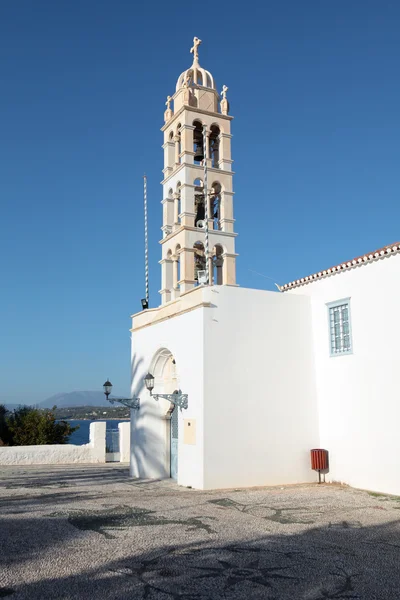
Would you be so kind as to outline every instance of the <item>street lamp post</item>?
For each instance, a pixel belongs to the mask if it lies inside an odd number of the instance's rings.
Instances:
[[[153,394],[154,384],[154,376],[149,372],[144,379],[146,388],[150,393],[150,394],[157,402],[160,398],[164,399],[177,406],[184,409],[188,409],[188,394],[183,394],[180,390],[172,394]]]
[[[116,403],[120,403],[132,409],[136,409],[136,410],[140,408],[140,398],[111,398],[109,397],[111,393],[112,388],[112,384],[108,379],[103,385],[104,393],[106,397],[107,401],[108,401],[112,404]]]

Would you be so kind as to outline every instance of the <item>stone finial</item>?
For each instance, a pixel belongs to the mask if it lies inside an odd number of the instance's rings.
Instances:
[[[222,98],[220,103],[221,109],[221,113],[225,115],[227,115],[229,111],[229,103],[226,97],[227,92],[229,88],[225,85],[224,84],[221,93]]]
[[[191,76],[190,72],[187,72],[184,79],[183,86],[183,93],[182,100],[184,105],[190,105],[190,99],[191,93],[190,88]]]
[[[203,41],[196,37],[194,37],[193,42],[193,46],[190,50],[190,53],[193,53],[193,62],[198,62],[198,47],[202,42]]]
[[[167,99],[165,103],[167,107],[167,108],[164,114],[164,121],[167,122],[172,118],[173,114],[173,112],[170,105],[171,105],[172,98],[169,96],[167,96]]]

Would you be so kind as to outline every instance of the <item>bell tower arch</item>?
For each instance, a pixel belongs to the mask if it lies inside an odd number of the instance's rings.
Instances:
[[[229,115],[228,88],[224,85],[220,96],[217,91],[213,76],[199,65],[198,49],[202,41],[195,37],[190,51],[193,55],[193,65],[179,76],[174,95],[167,97],[163,128],[164,144],[163,194],[162,257],[160,262],[162,271],[162,288],[160,292],[163,304],[175,299],[199,284],[199,272],[208,260],[210,278],[209,283],[216,285],[236,285],[236,262],[233,208],[233,177],[231,151],[231,121],[233,117]],[[208,257],[205,251],[205,214],[208,214]],[[207,194],[204,193],[204,161],[207,161],[208,182]]]

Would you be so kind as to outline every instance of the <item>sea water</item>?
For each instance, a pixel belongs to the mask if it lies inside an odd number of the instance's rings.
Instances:
[[[69,443],[77,445],[87,444],[89,441],[89,433],[90,423],[97,422],[89,420],[69,420],[68,423],[73,427],[79,426],[79,428],[71,435],[69,439]],[[106,420],[106,431],[114,430],[118,430],[118,424],[121,422],[127,422],[123,420]]]

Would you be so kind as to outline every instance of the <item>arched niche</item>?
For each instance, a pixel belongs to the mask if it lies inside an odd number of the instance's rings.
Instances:
[[[219,125],[213,124],[210,129],[209,142],[210,153],[211,163],[212,168],[219,168],[219,143],[220,129]]]
[[[192,124],[194,126],[193,135],[193,152],[195,153],[194,160],[194,165],[201,165],[203,159],[198,157],[204,156],[203,139],[203,124],[199,119],[195,119]]]
[[[218,181],[214,181],[211,187],[210,204],[210,216],[213,220],[213,230],[222,230],[221,221],[221,196],[222,186]]]
[[[181,159],[180,155],[182,150],[181,128],[181,124],[180,122],[177,126],[175,138],[176,148],[176,152],[178,159],[177,163],[181,163]]]
[[[194,193],[194,201],[195,215],[194,224],[196,228],[199,223],[204,220],[205,216],[204,193],[204,184],[202,178],[196,178],[193,183],[195,188]]]
[[[213,262],[212,260],[213,268],[213,281],[214,285],[223,285],[223,260],[224,249],[221,244],[216,244],[213,249]]]
[[[181,248],[180,243],[176,245],[174,254],[172,258],[174,262],[173,283],[173,286],[175,290],[180,290],[180,286],[179,282],[181,279],[181,273],[180,254]]]
[[[181,216],[180,218],[181,210],[181,183],[179,180],[176,185],[176,189],[174,198],[175,202],[174,213],[174,223],[176,224],[180,224],[181,222]]]
[[[198,275],[199,271],[204,271],[206,268],[206,259],[204,245],[202,241],[198,241],[193,244],[194,254],[194,279],[197,283],[199,278]]]

